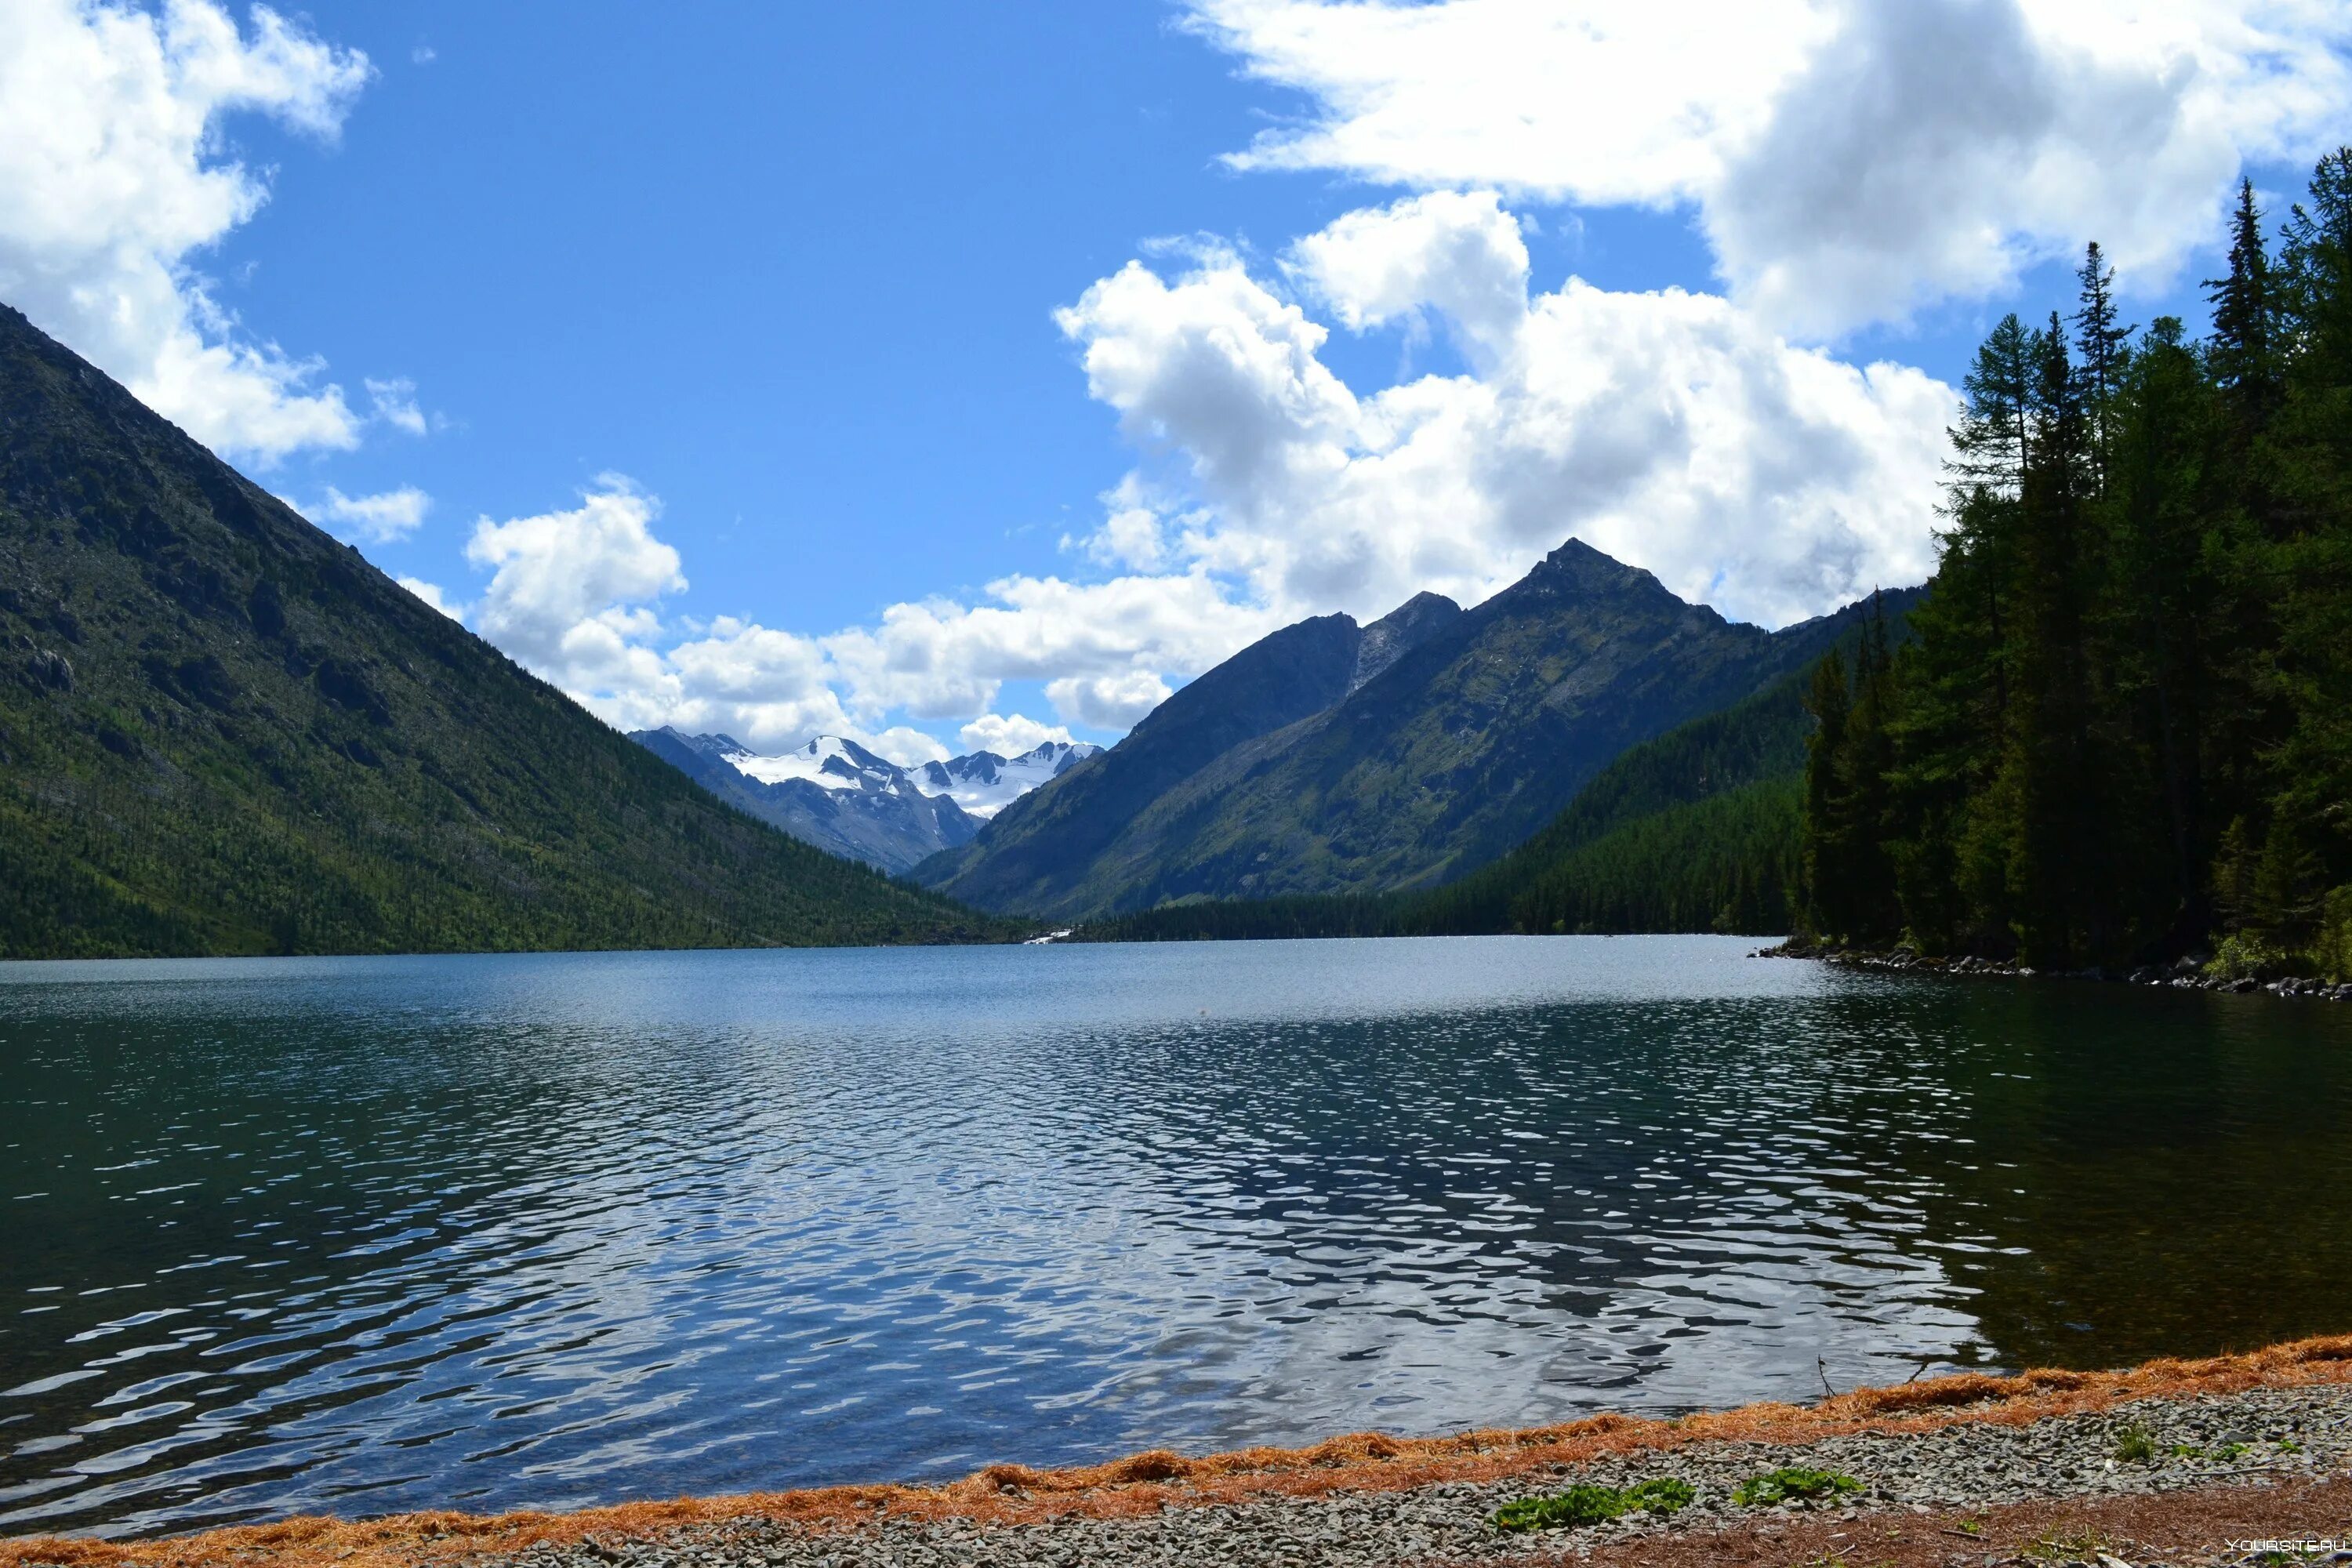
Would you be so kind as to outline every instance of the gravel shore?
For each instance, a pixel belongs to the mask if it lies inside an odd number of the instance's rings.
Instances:
[[[626,1539],[597,1539],[469,1560],[480,1568],[964,1568],[985,1563],[1022,1568],[1370,1568],[1373,1565],[1543,1562],[1589,1555],[1631,1562],[1627,1548],[1832,1512],[1859,1520],[1891,1512],[1956,1515],[2047,1499],[2131,1498],[2210,1488],[2325,1480],[2352,1470],[2352,1386],[2340,1384],[2193,1398],[2140,1400],[2105,1411],[2013,1425],[1963,1420],[1927,1432],[1838,1436],[1799,1447],[1722,1441],[1605,1459],[1506,1481],[1165,1508],[1140,1519],[1068,1516],[1025,1525],[883,1519],[860,1527],[805,1526],[752,1516]],[[1653,1477],[1676,1477],[1693,1488],[1694,1500],[1667,1520],[1643,1515],[1568,1530],[1507,1534],[1489,1521],[1502,1503],[1580,1482],[1621,1487]],[[1850,1475],[1861,1489],[1831,1500],[1744,1507],[1733,1496],[1740,1481],[1787,1464]],[[2063,1540],[2038,1557],[2010,1559],[1969,1548],[1966,1528],[1945,1529],[1954,1562],[2067,1561]],[[2208,1555],[2166,1557],[2175,1563],[2264,1562],[2216,1539]],[[2106,1568],[2130,1560],[2095,1552],[2075,1560]],[[2295,1561],[2352,1561],[2324,1552]],[[2246,1519],[2248,1534],[2267,1528],[2260,1518]]]
[[[1444,1568],[1494,1563],[1575,1563],[1580,1568],[1957,1568],[2242,1564],[2352,1560],[2336,1550],[2352,1532],[2352,1335],[2306,1339],[2231,1355],[2101,1371],[2036,1369],[2005,1376],[1974,1372],[1830,1395],[1809,1405],[1762,1404],[1663,1420],[1602,1415],[1550,1426],[1410,1438],[1359,1432],[1303,1448],[1254,1448],[1192,1458],[1158,1450],[1055,1471],[998,1464],[945,1486],[860,1485],[737,1496],[619,1501],[568,1513],[412,1513],[358,1520],[305,1517],[154,1540],[0,1539],[0,1568]],[[1574,1521],[1519,1532],[1499,1527],[1496,1510],[1583,1488]],[[1798,1498],[1759,1497],[1750,1483],[1787,1466],[1817,1473],[1783,1479]],[[1623,1491],[1646,1483],[1638,1501],[1674,1507],[1671,1514],[1643,1513]],[[2284,1557],[2250,1540],[2298,1542]]]

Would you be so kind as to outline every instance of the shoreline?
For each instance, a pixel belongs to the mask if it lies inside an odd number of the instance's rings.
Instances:
[[[1485,1513],[1490,1498],[1540,1489],[1582,1473],[1611,1478],[1673,1463],[1757,1466],[1774,1450],[1887,1452],[1873,1445],[1930,1446],[1954,1434],[1998,1445],[2052,1431],[2105,1431],[2119,1406],[2138,1406],[2168,1422],[2207,1405],[2324,1403],[2326,1430],[2345,1432],[2342,1456],[2293,1445],[2305,1479],[2330,1482],[2340,1472],[2310,1468],[2352,1456],[2352,1334],[2200,1360],[2162,1359],[2113,1373],[2038,1369],[2007,1376],[1969,1373],[1836,1394],[1810,1406],[1766,1403],[1675,1419],[1604,1415],[1545,1427],[1414,1439],[1356,1433],[1303,1448],[1254,1448],[1193,1458],[1154,1449],[1105,1464],[1048,1470],[1000,1463],[943,1486],[866,1485],[614,1504],[566,1512],[522,1511],[489,1516],[436,1510],[352,1521],[314,1516],[143,1541],[37,1537],[0,1541],[0,1568],[186,1568],[231,1562],[264,1568],[391,1568],[473,1560],[557,1568],[633,1561],[648,1543],[757,1541],[749,1563],[798,1562],[784,1547],[886,1545],[899,1535],[1010,1538],[1209,1523],[1367,1508],[1409,1510],[1425,1499]],[[1675,1523],[1600,1527],[1649,1538],[1754,1521],[1710,1506]],[[1464,1538],[1518,1556],[1585,1530],[1520,1538],[1490,1530]],[[2180,1487],[2239,1479],[2234,1466],[2181,1470]],[[2084,1485],[2083,1496],[2114,1492],[2114,1485]]]
[[[2076,971],[2042,970],[2009,961],[1989,960],[1969,955],[1947,958],[1926,955],[1906,949],[1864,949],[1829,946],[1792,937],[1775,946],[1758,949],[1749,957],[1810,961],[1861,971],[1967,978],[2058,979],[2234,994],[2263,993],[2279,996],[2331,1001],[2352,1001],[2352,983],[2337,984],[2308,977],[2282,977],[2266,982],[2245,976],[2232,978],[2208,974],[2186,958],[2168,967],[2147,965],[2126,973],[2095,966]]]

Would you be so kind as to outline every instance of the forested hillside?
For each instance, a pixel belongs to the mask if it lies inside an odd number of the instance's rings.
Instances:
[[[2222,966],[2352,974],[2352,149],[2320,163],[2307,196],[2273,226],[2244,186],[2231,226],[2226,273],[2209,284],[2210,325],[2201,339],[2169,317],[2138,329],[2119,320],[2108,268],[2092,246],[2071,316],[1999,323],[1977,354],[1955,443],[1940,569],[1906,648],[1822,663],[1809,699],[1820,723],[1808,769],[1803,849],[1808,921],[1825,938],[2016,957],[2040,966],[2124,965],[2217,945]]]
[[[1098,940],[1171,940],[1533,932],[1717,931],[1777,935],[1790,931],[1797,901],[1801,791],[1811,721],[1805,708],[1805,675],[1800,671],[1724,710],[1698,718],[1629,750],[1595,776],[1550,824],[1504,858],[1454,883],[1423,892],[1175,903],[1092,924],[1084,932]],[[1886,595],[1823,626],[1844,645],[1883,647],[1898,637],[1917,590]]]
[[[1584,784],[1630,748],[1806,669],[1853,622],[1854,609],[1770,632],[1682,601],[1649,574],[1570,539],[1515,584],[1467,612],[1426,594],[1360,632],[1344,616],[1301,623],[1272,635],[1179,691],[1115,748],[1016,804],[964,847],[918,867],[918,879],[987,908],[1066,921],[1214,899],[1345,896],[1444,887],[1509,851],[1568,805]]]
[[[0,306],[0,957],[929,942],[1006,935],[1010,928],[802,845],[732,810],[384,576],[141,405],[125,390]]]

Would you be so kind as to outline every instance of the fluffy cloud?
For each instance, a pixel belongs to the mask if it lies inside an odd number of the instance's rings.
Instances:
[[[381,543],[397,542],[413,533],[428,513],[432,503],[427,494],[413,485],[374,494],[352,497],[330,485],[323,503],[316,510],[318,516],[330,523],[341,524],[368,542]]]
[[[364,385],[371,397],[373,417],[407,434],[421,437],[427,433],[427,421],[415,398],[414,383],[404,378],[383,380],[365,378]]]
[[[165,0],[159,13],[107,0],[14,0],[0,8],[0,294],[211,447],[265,464],[299,448],[352,447],[363,424],[335,384],[317,385],[319,365],[242,336],[188,260],[251,216],[268,197],[266,176],[221,153],[218,127],[227,116],[251,111],[317,138],[331,139],[372,69],[363,54],[331,47],[266,7],[255,7],[246,31],[207,0]]]
[[[757,747],[778,749],[822,733],[847,736],[892,759],[911,763],[949,754],[936,739],[890,719],[902,711],[924,720],[962,720],[967,742],[1026,750],[1046,738],[1068,739],[1067,728],[991,711],[1003,681],[1054,680],[1048,694],[1066,720],[1123,727],[1169,690],[1158,671],[1197,672],[1273,626],[1264,609],[1235,605],[1204,573],[1077,584],[1056,578],[1011,577],[988,585],[989,602],[971,606],[942,599],[890,606],[876,624],[814,637],[728,616],[697,626],[665,622],[661,602],[687,586],[678,552],[655,534],[659,502],[620,476],[605,475],[572,508],[501,522],[481,519],[466,550],[470,562],[492,574],[479,602],[466,612],[484,636],[614,725],[726,731]],[[404,580],[436,608],[457,614],[436,586]]]
[[[1770,624],[1817,613],[1880,584],[1921,581],[1932,563],[1930,528],[1952,393],[1920,372],[1887,363],[1858,368],[1780,339],[1728,300],[1675,291],[1615,294],[1576,281],[1531,300],[1517,223],[1491,195],[1436,195],[1351,215],[1294,247],[1289,270],[1340,320],[1368,325],[1434,311],[1470,349],[1478,374],[1423,378],[1360,397],[1318,356],[1327,331],[1229,255],[1212,254],[1171,281],[1136,263],[1094,286],[1058,319],[1081,351],[1090,387],[1143,447],[1173,458],[1199,504],[1174,550],[1197,570],[1245,584],[1249,599],[1290,616],[1338,609],[1374,616],[1424,587],[1476,602],[1570,534],[1655,573],[1676,592]],[[1128,512],[1144,491],[1136,483],[1117,493]]]
[[[652,602],[687,586],[677,552],[650,531],[658,503],[620,476],[605,475],[575,509],[499,522],[480,519],[466,548],[468,561],[493,573],[474,616],[479,631],[521,662],[610,717],[661,698],[673,680],[648,643],[663,629]]]
[[[1048,682],[1045,691],[1058,713],[1068,720],[1100,729],[1121,731],[1129,728],[1171,694],[1171,688],[1155,673],[1148,670],[1134,670],[1121,675],[1092,678],[1065,677]]]
[[[961,721],[966,744],[1022,751],[1067,728],[1127,729],[1190,677],[1281,624],[1336,609],[1374,616],[1425,588],[1480,601],[1570,535],[1654,572],[1677,593],[1771,625],[1819,613],[1881,586],[1925,579],[1952,391],[1917,371],[1886,363],[1857,367],[1780,338],[1727,299],[1681,292],[1615,293],[1574,281],[1532,298],[1518,224],[1493,194],[1433,194],[1350,215],[1295,246],[1281,265],[1296,298],[1214,247],[1172,279],[1135,262],[1098,282],[1056,319],[1079,350],[1091,393],[1117,411],[1147,463],[1105,494],[1103,526],[1074,547],[1113,571],[1100,582],[1016,574],[990,583],[976,603],[940,597],[891,605],[872,624],[812,636],[729,616],[689,629],[665,625],[659,605],[685,585],[678,554],[653,533],[658,503],[624,480],[607,478],[572,509],[477,528],[467,554],[493,574],[473,617],[485,634],[616,724],[724,731],[764,748],[836,732],[914,762],[939,743],[895,721]],[[1454,335],[1475,369],[1359,394],[1323,363],[1329,330],[1301,302],[1360,330],[1410,321]],[[1007,681],[1040,682],[1062,727],[993,710]]]
[[[411,576],[401,576],[396,579],[399,584],[439,613],[462,623],[467,608],[451,601],[444,590],[435,584]]]
[[[974,605],[935,600],[890,605],[875,626],[846,629],[823,640],[854,710],[874,718],[896,709],[927,720],[968,718],[992,706],[1004,680],[1078,679],[1124,680],[1161,671],[1197,673],[1281,623],[1266,606],[1236,602],[1227,587],[1202,570],[1179,574],[1120,576],[1097,584],[1076,584],[1056,577],[1013,576],[988,584],[989,603]]]
[[[1049,741],[1067,742],[1073,738],[1065,725],[1046,725],[1017,712],[1008,716],[990,713],[962,726],[958,735],[968,752],[986,751],[1008,758],[1024,753]]]
[[[2331,0],[1766,0],[1709,9],[1701,27],[1683,10],[1628,0],[1561,6],[1553,0],[1191,0],[1194,27],[1240,57],[1251,75],[1308,93],[1318,110],[1307,123],[1270,132],[1234,161],[1244,167],[1321,168],[1411,187],[1482,186],[1589,205],[1694,205],[1735,297],[1782,330],[1820,337],[1941,299],[1998,292],[2028,264],[2099,237],[2129,279],[2158,285],[2213,236],[2221,205],[2242,159],[2307,158],[2340,134],[2352,98],[2352,11]]]
[[[1381,209],[1354,212],[1294,246],[1288,269],[1328,303],[1340,324],[1355,331],[1402,321],[1422,328],[1432,311],[1450,324],[1458,342],[1475,363],[1490,366],[1514,340],[1526,311],[1529,258],[1519,227],[1492,192],[1463,193],[1438,192]]]

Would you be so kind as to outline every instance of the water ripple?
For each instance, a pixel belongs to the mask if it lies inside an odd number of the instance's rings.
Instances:
[[[1337,1430],[1543,1421],[1603,1406],[1667,1412],[1905,1375],[1917,1361],[2102,1363],[2344,1327],[2335,1287],[2352,1259],[2352,1155],[2334,1134],[2352,1104],[2352,1033],[2337,1012],[2272,1002],[2080,987],[1912,983],[1746,960],[1746,944],[1706,939],[1501,940],[1139,948],[0,965],[0,1531],[146,1532],[305,1510],[535,1506],[1087,1459],[1144,1447],[1308,1441]],[[2287,1259],[2252,1278],[2232,1258]]]

